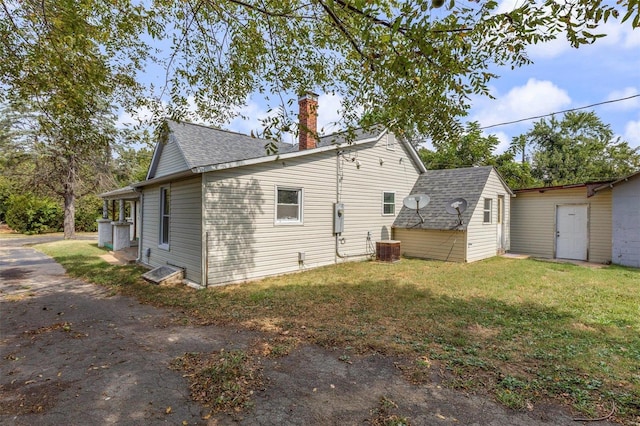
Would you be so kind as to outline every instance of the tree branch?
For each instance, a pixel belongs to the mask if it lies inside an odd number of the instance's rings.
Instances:
[[[348,40],[352,46],[363,59],[368,60],[354,39],[349,32],[344,26],[343,22],[336,16],[334,11],[330,8],[323,2],[319,0],[319,3],[329,16],[334,23],[338,26],[338,28]]]

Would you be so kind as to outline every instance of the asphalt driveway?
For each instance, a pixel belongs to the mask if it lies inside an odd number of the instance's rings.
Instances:
[[[395,402],[400,413],[416,425],[576,425],[568,411],[554,405],[540,404],[530,411],[518,412],[506,409],[484,395],[471,395],[441,387],[436,380],[426,385],[413,385],[405,380],[393,360],[376,354],[351,358],[349,363],[339,360],[340,352],[304,345],[282,358],[261,360],[265,386],[254,393],[252,408],[232,416],[226,415],[208,416],[209,410],[191,400],[187,379],[180,372],[168,368],[171,361],[187,352],[213,353],[220,350],[247,349],[267,335],[228,327],[179,325],[179,312],[142,305],[133,299],[111,294],[104,288],[66,277],[63,268],[50,258],[27,246],[33,239],[10,238],[0,240],[0,423],[20,425],[135,425],[139,424],[350,425],[370,424],[382,397]]]

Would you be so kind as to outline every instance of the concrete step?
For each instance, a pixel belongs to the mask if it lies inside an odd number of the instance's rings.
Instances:
[[[125,264],[132,264],[136,262],[138,256],[138,252],[137,247],[132,247],[125,249],[116,251],[111,253],[120,263]]]

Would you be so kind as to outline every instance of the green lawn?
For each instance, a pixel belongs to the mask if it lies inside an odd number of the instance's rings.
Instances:
[[[374,351],[389,355],[398,355],[407,360],[403,368],[410,379],[419,381],[426,377],[429,366],[441,368],[448,385],[471,390],[483,388],[494,394],[499,401],[513,408],[524,408],[542,399],[551,398],[569,404],[586,416],[607,414],[615,404],[615,417],[629,423],[640,421],[640,270],[612,266],[598,269],[542,261],[496,258],[471,264],[459,264],[407,259],[395,264],[368,262],[349,263],[248,283],[197,291],[187,288],[164,288],[146,284],[139,279],[140,268],[111,266],[96,257],[104,251],[87,242],[58,242],[37,247],[55,257],[71,275],[85,278],[156,305],[181,308],[192,322],[204,324],[225,324],[262,330],[286,332],[288,336],[330,347],[338,347],[346,360],[350,355]]]

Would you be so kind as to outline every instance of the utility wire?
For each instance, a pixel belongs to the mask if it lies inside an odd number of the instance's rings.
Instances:
[[[482,130],[490,128],[512,124],[536,119],[543,118],[554,115],[559,114],[580,110],[606,104],[619,102],[627,100],[638,97],[640,97],[640,94],[636,94],[631,96],[605,101],[584,106],[555,112],[542,115],[534,116],[517,120],[499,123],[481,127],[478,129]]]

